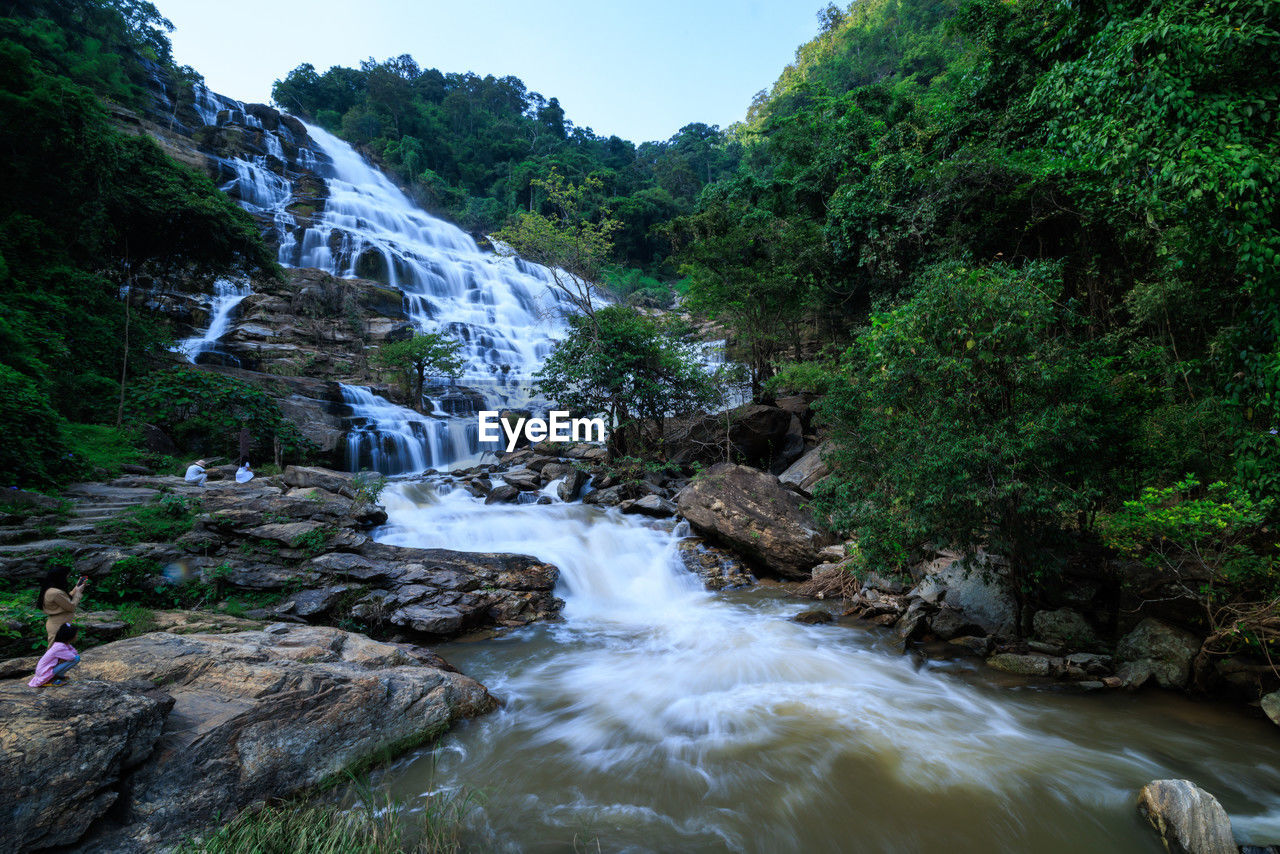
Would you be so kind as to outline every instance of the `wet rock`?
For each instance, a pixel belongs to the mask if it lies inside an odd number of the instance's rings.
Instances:
[[[1150,676],[1163,688],[1181,688],[1186,686],[1190,676],[1191,664],[1201,645],[1200,640],[1190,633],[1176,628],[1153,618],[1146,618],[1131,632],[1122,638],[1117,646],[1116,659],[1122,663],[1118,675],[1133,687],[1138,687]]]
[[[808,625],[826,624],[834,621],[833,615],[829,612],[822,609],[816,608],[803,611],[795,615],[791,619],[795,622]]]
[[[519,490],[514,486],[506,484],[502,484],[493,488],[485,497],[485,504],[488,505],[498,503],[510,503],[516,501],[519,495]]]
[[[815,486],[830,473],[829,468],[823,460],[823,454],[828,452],[829,446],[824,443],[804,453],[779,476],[779,480],[784,484],[792,486],[805,495],[811,495]]]
[[[70,846],[80,839],[93,821],[102,816],[120,797],[116,787],[122,774],[137,766],[152,753],[174,701],[167,693],[155,689],[150,682],[101,681],[83,676],[62,686],[31,690],[24,678],[0,683],[0,824],[5,851]]]
[[[929,626],[931,630],[939,639],[948,640],[960,635],[969,635],[982,632],[982,628],[969,618],[965,611],[946,605],[941,605],[938,609],[929,619]]]
[[[213,822],[223,822],[249,804],[287,796],[338,775],[348,768],[438,736],[456,720],[488,711],[495,703],[482,686],[465,676],[431,667],[401,648],[332,628],[280,625],[265,631],[223,635],[179,635],[152,633],[83,652],[82,678],[162,684],[175,701],[153,756],[131,775],[126,802],[117,807],[125,828],[101,841],[105,848],[124,840],[143,847],[162,845]]]
[[[564,475],[565,479],[557,488],[557,496],[566,503],[575,501],[588,481],[588,476],[579,469],[573,468]]]
[[[812,568],[821,562],[820,550],[835,538],[820,530],[812,514],[795,493],[781,486],[777,478],[761,471],[730,463],[720,463],[710,468],[681,491],[677,498],[680,514],[699,531],[759,566],[787,578],[807,579]]]
[[[638,514],[656,518],[669,518],[675,516],[677,512],[677,508],[675,504],[656,495],[651,495],[640,498],[621,502],[619,508],[623,514]]]
[[[918,599],[911,602],[901,616],[896,618],[896,632],[903,641],[910,641],[923,633],[927,627],[927,619],[932,609],[927,603]]]
[[[604,506],[617,506],[621,503],[623,499],[621,486],[613,486],[603,489],[594,489],[587,493],[582,499],[582,504]]]
[[[1272,722],[1280,726],[1280,691],[1268,694],[1261,698],[1260,705],[1262,710]]]
[[[1111,656],[1087,653],[1075,653],[1065,657],[1065,661],[1072,666],[1078,667],[1093,675],[1103,675],[1112,673],[1114,668]]]
[[[727,551],[708,544],[702,538],[690,537],[679,540],[677,547],[677,552],[684,566],[702,578],[705,587],[710,590],[717,590],[754,585],[755,580],[747,569],[737,558]]]
[[[949,639],[948,643],[955,646],[965,649],[975,654],[986,657],[991,650],[992,642],[990,638],[980,637],[969,635]]]
[[[1210,794],[1187,780],[1158,780],[1147,784],[1139,793],[1138,812],[1157,830],[1166,849],[1173,854],[1237,854],[1229,817],[1218,801]]]
[[[927,569],[925,577],[909,595],[932,604],[945,603],[964,612],[968,620],[992,636],[1011,637],[1016,633],[1014,600],[1004,573],[990,560],[984,563],[979,559],[968,566],[961,560],[947,557],[937,561]]]
[[[541,478],[538,472],[525,468],[518,468],[502,473],[502,479],[507,485],[512,486],[521,491],[533,491],[539,489],[541,485]]]
[[[283,481],[290,487],[301,488],[316,487],[352,499],[356,498],[356,490],[353,474],[321,468],[289,465],[283,472]]]
[[[1078,612],[1068,608],[1063,608],[1053,611],[1037,611],[1032,619],[1035,635],[1045,641],[1058,642],[1072,648],[1091,647],[1098,643],[1097,635],[1084,617]]]
[[[1052,661],[1047,657],[1036,655],[1026,655],[1011,653],[1000,653],[987,659],[987,665],[995,669],[1023,676],[1049,676],[1052,672]]]

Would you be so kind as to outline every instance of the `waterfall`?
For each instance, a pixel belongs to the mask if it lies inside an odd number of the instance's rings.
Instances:
[[[430,400],[428,417],[382,399],[367,390],[347,386],[341,391],[353,425],[348,445],[348,465],[373,467],[386,473],[446,467],[478,455],[474,420],[463,417],[476,409],[541,408],[529,395],[530,377],[565,331],[570,304],[555,287],[551,271],[519,259],[483,251],[465,231],[424,211],[350,146],[325,130],[228,99],[196,85],[193,110],[208,127],[239,126],[256,132],[244,143],[248,157],[220,157],[220,187],[270,228],[278,245],[278,262],[287,267],[316,267],[341,277],[375,278],[403,291],[408,316],[421,331],[445,333],[460,341],[464,368],[460,382],[484,400],[480,407],[447,397]],[[313,198],[299,198],[299,179],[309,176],[322,182],[323,190]],[[204,349],[189,349],[184,341],[182,350],[192,358]],[[213,326],[200,342],[216,340]]]
[[[183,339],[174,349],[186,356],[190,362],[196,363],[203,354],[216,353],[224,360],[235,361],[235,357],[217,350],[217,342],[230,329],[232,313],[244,298],[250,294],[249,282],[220,278],[214,282],[214,294],[209,307],[210,317],[210,325],[203,334]]]

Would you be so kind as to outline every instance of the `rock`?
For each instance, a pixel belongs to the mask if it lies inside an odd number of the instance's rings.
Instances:
[[[962,648],[985,658],[991,650],[992,642],[990,638],[967,635],[953,638],[948,641],[949,644]]]
[[[1113,661],[1111,656],[1083,653],[1075,653],[1065,657],[1065,661],[1072,666],[1078,667],[1090,674],[1097,675],[1102,675],[1111,673],[1113,669]]]
[[[795,493],[781,486],[777,478],[766,473],[731,463],[718,463],[683,489],[677,497],[680,514],[696,529],[729,548],[750,562],[788,578],[807,578],[811,569],[821,561],[820,550],[834,540],[833,536],[820,530],[814,518]]]
[[[1007,581],[1002,572],[990,563],[968,567],[960,560],[947,558],[935,563],[941,565],[931,569],[921,582],[909,595],[932,604],[945,603],[964,612],[968,620],[991,636],[1013,637],[1016,628],[1014,600]]]
[[[1176,628],[1153,618],[1146,618],[1131,632],[1122,638],[1117,646],[1116,658],[1124,665],[1132,665],[1126,670],[1124,666],[1118,673],[1129,685],[1131,678],[1136,679],[1145,668],[1162,688],[1184,688],[1190,677],[1191,663],[1201,646],[1200,640],[1190,633]],[[1126,672],[1132,675],[1126,679]]]
[[[605,489],[594,489],[587,493],[582,499],[582,504],[604,506],[618,506],[623,499],[621,486],[612,486]]]
[[[175,700],[148,682],[106,682],[81,676],[63,686],[31,690],[24,679],[0,682],[0,824],[4,851],[69,846],[78,841],[92,823],[117,801],[120,776],[150,756]]]
[[[939,639],[946,640],[962,635],[971,635],[977,632],[981,632],[982,628],[969,619],[965,611],[943,604],[929,619],[929,626],[932,631]]]
[[[896,578],[883,576],[876,572],[872,571],[866,574],[863,580],[863,589],[870,589],[894,595],[900,595],[904,593],[906,588],[904,583]]]
[[[147,848],[167,844],[205,825],[225,821],[249,804],[284,797],[336,777],[349,769],[435,738],[458,719],[489,711],[495,703],[483,686],[459,674],[430,667],[401,648],[333,628],[276,625],[266,631],[221,635],[149,634],[84,651],[80,679],[137,680],[163,685],[174,701],[154,756],[133,773],[119,815],[125,826],[117,838],[102,839],[105,849],[123,839]]]
[[[567,503],[575,500],[587,482],[588,476],[580,470],[574,468],[564,475],[565,479],[557,488],[557,496],[563,501]]]
[[[1260,705],[1262,710],[1272,722],[1280,726],[1280,690],[1266,695],[1261,698]]]
[[[807,625],[826,624],[834,621],[833,615],[829,612],[819,608],[805,610],[791,617],[792,621]]]
[[[307,467],[290,465],[284,470],[283,479],[288,486],[298,488],[316,487],[352,499],[356,499],[356,491],[353,474],[316,467]]]
[[[1159,833],[1166,849],[1173,854],[1237,854],[1229,817],[1218,801],[1213,796],[1186,780],[1158,780],[1147,784],[1141,791],[1138,802],[1138,811]]]
[[[510,503],[516,501],[519,495],[519,490],[514,486],[503,484],[493,488],[485,497],[485,504],[488,505],[498,503]]]
[[[995,669],[1024,676],[1049,676],[1052,671],[1051,659],[1043,656],[1008,653],[1000,653],[987,659],[987,665]]]
[[[329,612],[351,589],[347,584],[303,591],[290,597],[287,601],[276,607],[273,611],[283,614],[292,613],[302,618],[314,617]]]
[[[1042,640],[1059,642],[1071,648],[1092,647],[1098,643],[1097,635],[1084,617],[1078,612],[1068,608],[1062,608],[1054,611],[1037,611],[1033,618],[1034,633]]]
[[[896,628],[898,636],[904,641],[910,641],[922,633],[927,625],[927,619],[931,608],[923,600],[913,600],[900,617],[895,617]]]
[[[700,538],[690,537],[679,540],[676,551],[685,567],[701,577],[706,588],[710,590],[718,590],[736,587],[746,587],[754,584],[755,580],[750,573],[736,557],[724,550],[708,544]]]
[[[806,452],[779,476],[779,480],[783,483],[794,487],[805,495],[811,495],[815,486],[830,473],[829,467],[823,462],[822,455],[828,452],[829,446],[824,443]]]
[[[541,485],[541,480],[539,472],[525,468],[517,468],[501,473],[504,483],[521,491],[533,491],[539,489]]]
[[[846,546],[842,543],[823,547],[819,552],[820,557],[824,563],[839,563],[843,561],[847,558],[846,551]]]
[[[166,456],[176,456],[180,451],[171,438],[160,428],[151,424],[142,424],[141,430],[143,446],[150,452]]]
[[[641,498],[620,502],[619,508],[623,514],[638,514],[656,518],[669,518],[675,516],[677,511],[676,505],[671,502],[656,495],[649,495]]]

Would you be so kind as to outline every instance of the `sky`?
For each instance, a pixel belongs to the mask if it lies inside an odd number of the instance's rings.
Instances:
[[[272,83],[306,61],[322,72],[334,65],[353,67],[371,56],[379,60],[409,52],[423,68],[519,77],[531,91],[558,98],[571,122],[603,136],[614,134],[636,142],[667,139],[689,122],[726,126],[742,119],[755,93],[772,85],[800,45],[818,33],[817,12],[825,0],[594,0],[476,0],[446,3],[435,0],[294,0],[154,0],[156,7],[177,27],[171,35],[176,62],[193,66],[215,92],[244,101],[269,103]]]

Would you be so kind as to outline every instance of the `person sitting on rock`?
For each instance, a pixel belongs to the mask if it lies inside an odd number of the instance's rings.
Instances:
[[[37,599],[37,607],[46,614],[46,631],[49,644],[54,643],[56,634],[61,626],[72,621],[87,585],[87,579],[82,577],[74,588],[69,587],[68,571],[67,567],[55,567],[48,570],[41,583],[41,589]]]
[[[188,468],[185,475],[185,480],[200,486],[204,486],[208,477],[205,471],[206,460],[200,459],[193,462]]]
[[[235,474],[235,479],[237,483],[246,483],[254,478],[255,474],[252,470],[248,459],[243,459],[240,467]]]
[[[59,685],[64,683],[63,675],[80,662],[80,655],[71,644],[76,638],[79,629],[72,622],[60,625],[53,643],[39,660],[34,675],[28,685],[33,688],[39,688],[50,684]]]

